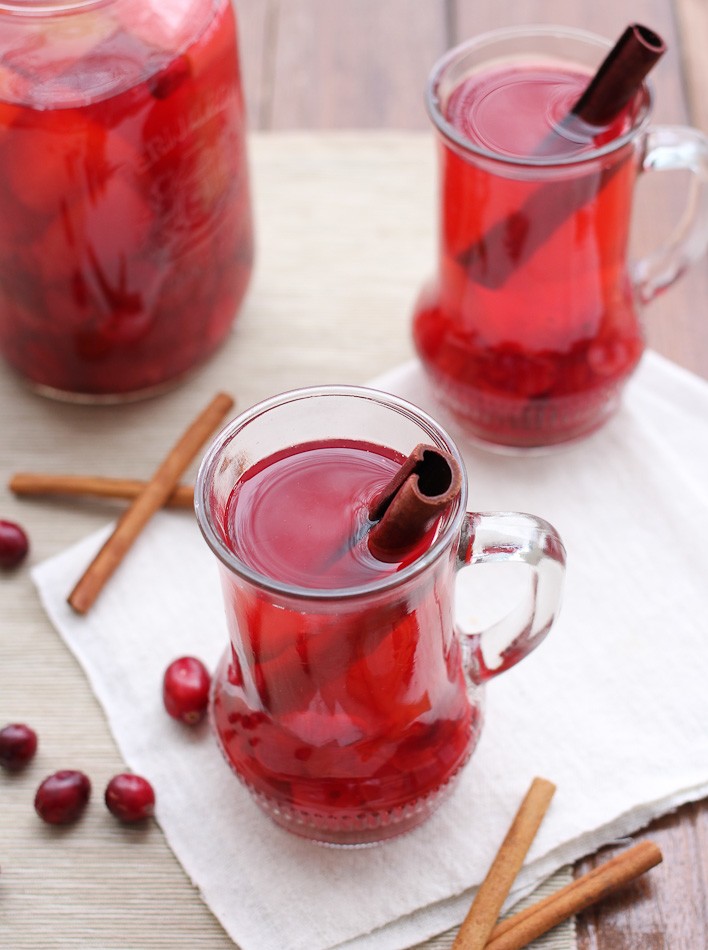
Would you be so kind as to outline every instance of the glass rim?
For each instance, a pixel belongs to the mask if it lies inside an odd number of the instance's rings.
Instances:
[[[72,14],[107,5],[112,0],[0,0],[0,14],[7,13],[30,17],[51,15]]]
[[[214,437],[200,463],[195,484],[194,505],[198,525],[207,544],[222,564],[232,572],[260,589],[295,599],[330,602],[356,599],[386,592],[401,586],[422,573],[444,553],[459,533],[466,510],[468,480],[462,457],[455,443],[442,426],[423,410],[402,398],[371,387],[348,385],[323,385],[289,390],[259,402],[238,415]],[[353,587],[329,588],[312,588],[280,581],[253,569],[236,556],[222,541],[209,514],[208,493],[212,474],[224,448],[247,425],[281,405],[314,398],[331,396],[342,397],[348,396],[371,401],[397,412],[416,422],[443,448],[451,454],[460,467],[462,478],[460,494],[442,529],[426,552],[405,568],[377,580]]]
[[[552,24],[533,24],[493,29],[477,35],[451,48],[438,59],[430,72],[425,89],[425,103],[428,114],[439,133],[463,152],[470,153],[498,163],[520,167],[545,168],[580,165],[615,152],[634,139],[648,124],[653,108],[654,96],[652,83],[647,78],[642,84],[646,100],[637,119],[627,131],[598,147],[573,156],[512,156],[499,153],[473,142],[460,133],[444,116],[440,107],[439,86],[448,69],[470,50],[483,47],[493,41],[527,37],[555,37],[578,41],[608,51],[612,48],[612,42],[605,37],[582,29]]]

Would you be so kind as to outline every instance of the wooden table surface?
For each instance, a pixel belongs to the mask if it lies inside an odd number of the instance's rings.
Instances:
[[[708,133],[708,60],[703,54],[708,38],[708,4],[703,0],[637,0],[631,5],[561,0],[355,0],[235,0],[241,31],[242,65],[251,126],[259,130],[376,128],[422,130],[429,127],[421,96],[430,66],[446,48],[488,29],[524,23],[559,23],[583,28],[614,39],[631,18],[658,31],[670,48],[652,75],[656,93],[655,122],[694,125]],[[652,875],[578,918],[579,950],[697,950],[708,947],[708,801],[685,807],[650,827],[650,835],[664,851],[664,864]],[[704,259],[678,285],[652,304],[647,313],[647,337],[652,348],[708,379],[708,260]],[[662,227],[681,204],[670,188],[657,216]]]

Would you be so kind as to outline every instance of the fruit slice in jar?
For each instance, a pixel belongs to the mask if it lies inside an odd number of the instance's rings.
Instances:
[[[124,31],[143,44],[165,53],[173,53],[187,45],[194,37],[195,28],[208,19],[212,6],[210,0],[170,0],[123,0],[116,8],[116,14]]]

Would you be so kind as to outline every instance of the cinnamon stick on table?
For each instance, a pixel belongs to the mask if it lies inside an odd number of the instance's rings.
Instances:
[[[147,483],[141,480],[98,476],[25,472],[17,472],[9,480],[9,489],[17,495],[25,497],[35,497],[47,495],[62,495],[74,497],[88,497],[127,500],[133,500],[143,491]],[[188,509],[193,507],[193,485],[182,484],[176,487],[166,500],[165,507]]]
[[[590,871],[553,894],[499,923],[492,931],[485,950],[518,950],[570,917],[612,893],[661,862],[662,856],[660,849],[651,841],[643,841]]]
[[[131,501],[139,495],[148,483],[136,478],[111,478],[101,475],[56,475],[50,472],[16,472],[8,483],[8,488],[17,495],[27,498],[36,498],[45,495],[67,495],[73,498],[107,498]],[[178,485],[165,502],[165,508],[194,508],[194,485]]]
[[[483,950],[498,918],[502,906],[519,871],[549,805],[556,788],[554,784],[543,778],[535,778],[532,783],[488,872],[478,891],[452,946],[452,950]]]
[[[119,520],[114,530],[87,569],[69,596],[68,602],[77,613],[86,614],[111,576],[150,518],[161,508],[176,486],[182,475],[206,440],[223,420],[234,404],[232,397],[220,392],[194,421],[184,433],[165,458],[152,477]]]

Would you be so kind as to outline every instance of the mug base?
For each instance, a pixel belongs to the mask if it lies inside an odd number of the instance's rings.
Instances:
[[[474,445],[491,453],[518,456],[536,456],[557,453],[575,446],[600,430],[619,410],[624,382],[607,387],[600,393],[569,396],[554,401],[530,400],[520,409],[515,401],[499,397],[459,394],[426,366],[431,389],[442,410],[447,414],[463,436]]]
[[[128,404],[146,401],[157,398],[179,388],[195,376],[214,359],[225,341],[221,339],[197,361],[191,365],[163,378],[153,384],[120,390],[99,391],[89,388],[82,389],[64,388],[39,381],[9,361],[5,361],[19,384],[32,393],[56,402],[77,405],[106,406]]]
[[[31,392],[56,402],[79,405],[118,405],[144,401],[156,398],[179,388],[201,369],[205,364],[211,360],[214,354],[210,354],[203,360],[191,367],[152,385],[123,391],[101,392],[65,389],[37,381],[10,364],[11,370],[21,385]]]
[[[480,735],[482,720],[481,697],[478,701],[476,717],[470,722],[470,734],[464,752],[441,784],[416,798],[396,806],[365,811],[308,808],[298,806],[289,801],[267,794],[238,769],[228,752],[228,736],[233,733],[234,706],[230,700],[228,684],[228,671],[232,654],[229,646],[223,653],[213,678],[208,712],[210,725],[220,752],[233,774],[247,790],[255,803],[276,825],[293,834],[322,845],[341,848],[357,848],[373,846],[412,831],[427,820],[448,797],[454,789],[463,770],[473,753]]]
[[[34,393],[57,402],[82,405],[118,405],[144,401],[155,398],[171,391],[182,385],[191,373],[190,371],[179,376],[152,387],[123,393],[89,393],[66,391],[30,381],[25,380],[25,385]]]
[[[278,802],[258,792],[239,776],[240,780],[245,784],[257,805],[275,824],[291,833],[324,846],[336,848],[357,848],[372,847],[410,832],[425,822],[449,796],[453,791],[466,760],[446,782],[423,798],[391,810],[351,816],[331,817],[319,815]]]

